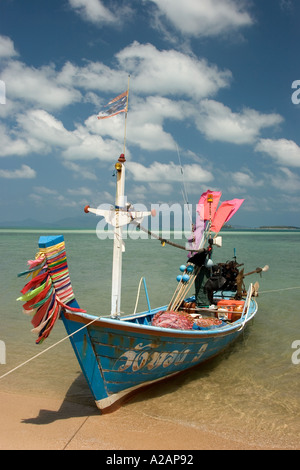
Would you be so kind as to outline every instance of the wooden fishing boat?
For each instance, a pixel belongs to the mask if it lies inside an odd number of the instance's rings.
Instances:
[[[212,268],[211,256],[214,245],[221,245],[218,234],[222,226],[240,207],[242,200],[227,201],[217,208],[222,193],[208,191],[201,196],[197,210],[197,224],[189,243],[189,253],[185,252],[185,264],[180,267],[181,272],[175,291],[166,305],[151,308],[145,282],[144,284],[148,302],[148,310],[137,314],[121,315],[122,256],[124,249],[122,230],[125,224],[134,223],[140,226],[142,218],[152,212],[137,212],[129,205],[124,204],[125,172],[125,158],[123,153],[115,164],[117,184],[115,205],[109,210],[85,208],[85,212],[103,216],[114,228],[114,242],[111,305],[111,314],[106,316],[92,315],[79,308],[71,284],[63,235],[40,237],[38,254],[34,260],[29,261],[29,269],[19,275],[32,274],[32,280],[26,284],[19,299],[25,302],[23,309],[25,313],[31,314],[34,330],[38,335],[37,344],[47,338],[59,317],[63,322],[84,375],[98,407],[103,412],[111,411],[140,388],[173,376],[205,361],[220,353],[239,337],[257,312],[256,290],[251,283],[246,291],[243,285],[244,273],[234,258],[233,265],[235,272],[234,282],[230,282]],[[198,293],[209,295],[207,303],[198,301]],[[266,269],[257,268],[254,272],[261,272]],[[194,285],[196,292],[190,293]],[[161,241],[169,243],[158,236]]]

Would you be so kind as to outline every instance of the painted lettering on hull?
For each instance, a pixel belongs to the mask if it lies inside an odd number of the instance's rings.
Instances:
[[[147,344],[139,343],[133,349],[128,351],[120,356],[115,363],[113,369],[123,373],[123,371],[136,372],[145,369],[150,371],[158,369],[160,367],[166,369],[172,365],[177,366],[184,363],[188,354],[191,354],[191,350],[187,348],[181,350],[176,350],[168,352],[160,352],[155,350],[158,346],[152,343]],[[197,363],[201,358],[205,352],[209,344],[203,344],[191,360],[191,363]]]

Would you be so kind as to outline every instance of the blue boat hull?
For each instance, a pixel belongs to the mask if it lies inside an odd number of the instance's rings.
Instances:
[[[235,321],[224,322],[211,328],[201,328],[197,322],[189,322],[187,326],[194,328],[185,330],[153,326],[153,316],[159,312],[167,310],[167,306],[153,309],[143,313],[117,318],[92,316],[79,308],[71,284],[67,263],[63,236],[40,237],[39,244],[40,252],[32,270],[24,272],[35,272],[38,266],[42,277],[36,276],[33,280],[35,289],[31,290],[32,281],[23,288],[26,293],[24,298],[26,309],[30,312],[34,311],[33,323],[39,334],[39,341],[47,337],[59,315],[63,321],[78,360],[97,405],[103,412],[112,410],[123,400],[139,388],[172,376],[200,364],[221,352],[239,336],[257,311],[257,303],[252,297],[252,286],[251,284],[242,310]],[[222,298],[232,299],[236,292],[222,292]],[[214,316],[217,312],[202,308],[201,313]],[[41,303],[40,295],[44,296]],[[191,316],[185,318],[191,320]],[[195,300],[191,298],[186,301]],[[181,315],[181,320],[185,317]]]
[[[156,327],[150,325],[152,317],[159,311],[166,309],[166,307],[132,316],[124,317],[119,320],[106,317],[97,318],[86,314],[66,312],[61,316],[67,331],[71,335],[81,327],[87,325],[73,336],[69,337],[81,367],[98,407],[103,412],[112,411],[123,400],[139,388],[169,377],[198,365],[221,352],[239,336],[249,321],[255,316],[257,309],[257,303],[252,298],[246,317],[231,324],[225,324],[221,327],[204,330],[178,330]]]

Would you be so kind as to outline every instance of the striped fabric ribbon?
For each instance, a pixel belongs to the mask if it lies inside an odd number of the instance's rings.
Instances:
[[[41,248],[35,259],[27,261],[29,269],[19,274],[18,276],[28,275],[27,277],[31,276],[31,279],[21,291],[22,296],[16,300],[25,302],[23,306],[23,312],[33,316],[31,322],[34,327],[32,331],[38,335],[36,342],[38,344],[45,340],[51,332],[57,320],[60,316],[62,310],[81,312],[86,311],[76,308],[71,307],[67,304],[76,298],[72,289],[65,248],[65,243],[62,242],[48,248]]]

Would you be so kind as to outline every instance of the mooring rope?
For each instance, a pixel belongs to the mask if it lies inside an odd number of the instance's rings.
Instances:
[[[54,344],[50,346],[46,349],[37,354],[14,368],[7,372],[1,376],[0,375],[0,380],[22,367],[50,350],[76,334],[85,328],[86,328],[102,317],[97,317],[90,322],[69,335],[63,338]]]
[[[293,287],[277,289],[265,291],[260,291],[259,294],[271,293],[276,292],[291,290],[300,289],[300,285],[299,287]]]
[[[97,317],[90,322],[69,335],[68,335],[60,340],[39,353],[7,372],[1,376],[0,375],[0,380],[4,378],[27,364],[45,353],[57,346],[63,342],[76,334],[85,328],[86,328],[101,318],[102,317]],[[259,294],[271,293],[276,292],[300,289],[300,286],[296,286],[298,287],[293,287],[277,289],[265,291],[260,292]]]

